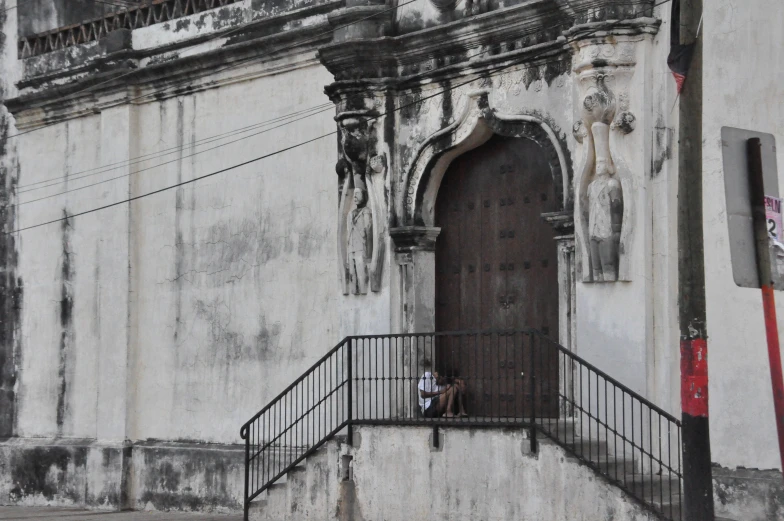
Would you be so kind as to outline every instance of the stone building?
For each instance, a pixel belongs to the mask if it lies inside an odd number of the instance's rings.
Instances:
[[[3,193],[0,310],[0,504],[76,504],[98,509],[141,508],[241,512],[246,495],[244,423],[346,336],[458,330],[534,328],[616,382],[677,418],[681,413],[678,307],[678,95],[668,66],[674,2],[645,0],[189,0],[119,1],[5,0],[2,5],[0,173]],[[722,127],[756,130],[784,141],[784,12],[775,0],[707,1],[704,15],[703,214],[710,381],[710,425],[716,512],[743,520],[782,519],[784,502],[759,291],[738,286],[733,279],[722,153]],[[528,450],[530,431],[445,427],[357,426],[353,448],[336,438],[309,459],[304,478],[288,477],[285,491],[272,486],[251,505],[254,518],[380,519],[449,518],[648,519],[656,509],[677,520],[679,497],[660,500],[618,487],[629,482],[594,479],[603,472],[564,457],[570,449],[552,441]],[[648,435],[627,435],[656,466],[626,469],[631,475],[662,470],[660,442],[674,447],[680,469],[680,446],[643,419]],[[400,497],[409,497],[411,511],[398,508]]]

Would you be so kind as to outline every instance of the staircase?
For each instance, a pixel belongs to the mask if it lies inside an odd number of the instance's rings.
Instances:
[[[433,430],[432,439],[437,444],[439,430],[504,428],[506,432],[525,432],[529,453],[562,451],[569,461],[591,469],[604,483],[618,488],[648,514],[673,521],[681,519],[681,492],[680,423],[671,415],[535,330],[523,330],[347,337],[251,419],[240,430],[246,446],[245,520],[253,506],[255,519],[265,519],[264,512],[311,510],[315,519],[345,498],[326,498],[324,504],[302,501],[311,487],[325,488],[323,482],[331,480],[325,458],[337,463],[340,447],[352,447],[354,431],[365,426],[426,427]],[[466,418],[422,418],[418,404],[417,383],[428,369],[447,377],[458,377],[467,382],[470,408],[482,413]],[[321,464],[323,474],[318,482],[306,482]],[[345,433],[345,443],[331,442],[340,433]],[[335,492],[343,485],[333,482]]]

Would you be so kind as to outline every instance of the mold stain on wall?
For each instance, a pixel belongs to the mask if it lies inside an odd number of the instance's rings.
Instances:
[[[14,230],[16,223],[16,202],[17,171],[16,164],[8,150],[7,138],[9,129],[8,116],[4,112],[0,117],[0,164],[0,229],[4,232],[0,239],[0,437],[9,437],[15,435],[16,394],[15,387],[18,376],[17,369],[20,365],[21,347],[20,325],[23,288],[21,277],[17,276],[18,255],[16,235],[8,232]],[[0,24],[4,15],[0,14]]]
[[[73,349],[75,333],[73,327],[73,315],[74,297],[73,284],[74,274],[73,255],[70,237],[73,225],[72,219],[69,219],[68,212],[64,208],[61,228],[62,240],[61,265],[60,274],[61,294],[59,314],[61,331],[60,336],[58,373],[58,389],[56,415],[57,433],[61,437],[64,433],[64,426],[68,410],[67,394],[69,390],[70,368],[73,364]]]

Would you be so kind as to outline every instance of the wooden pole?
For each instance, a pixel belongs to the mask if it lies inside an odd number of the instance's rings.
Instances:
[[[679,311],[681,366],[682,442],[683,455],[684,521],[714,521],[713,491],[708,406],[708,341],[706,319],[703,224],[702,126],[703,122],[702,39],[697,35],[703,10],[703,0],[680,0],[679,18],[672,19],[671,23],[680,24],[680,44],[694,43],[693,56],[681,95],[679,110],[678,220],[679,278]]]

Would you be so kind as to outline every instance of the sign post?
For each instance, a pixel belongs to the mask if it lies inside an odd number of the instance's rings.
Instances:
[[[752,138],[747,141],[749,192],[751,202],[756,263],[762,296],[772,386],[780,455],[784,469],[784,379],[782,375],[782,369],[773,284],[772,263],[779,260],[778,250],[782,248],[780,240],[782,232],[781,199],[766,196],[763,177],[762,144],[760,138]]]

